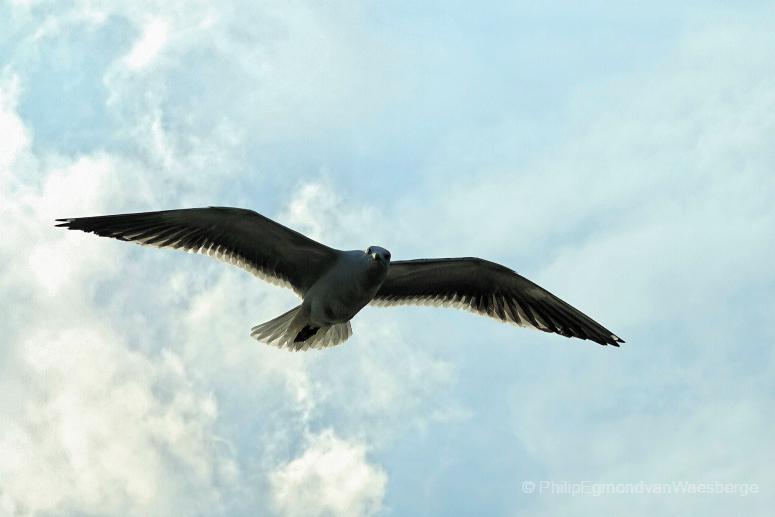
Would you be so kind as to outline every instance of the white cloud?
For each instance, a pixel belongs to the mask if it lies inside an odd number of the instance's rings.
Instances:
[[[219,456],[212,434],[218,408],[212,397],[198,392],[189,382],[174,353],[167,351],[152,359],[129,350],[121,338],[99,326],[95,320],[89,320],[87,325],[72,324],[68,327],[31,329],[16,350],[20,357],[13,370],[13,382],[3,381],[4,390],[23,395],[15,405],[6,395],[3,406],[4,431],[0,436],[0,476],[4,479],[2,491],[22,513],[72,510],[82,512],[141,515],[156,514],[219,505],[217,482],[233,483],[237,473],[233,459]]]
[[[117,334],[100,315],[99,304],[93,303],[96,285],[114,275],[121,260],[117,254],[53,227],[53,218],[79,210],[104,212],[104,203],[118,192],[111,179],[117,164],[105,154],[69,159],[39,159],[23,164],[48,163],[52,168],[41,171],[12,165],[13,181],[0,187],[0,213],[8,225],[0,246],[0,258],[4,273],[0,281],[5,301],[13,307],[3,323],[4,355],[0,409],[4,425],[0,433],[0,473],[3,504],[13,513],[80,512],[156,515],[204,506],[218,507],[221,493],[237,479],[238,471],[235,461],[214,445],[214,427],[218,414],[215,398],[191,381],[175,351],[159,350],[151,356],[132,350],[127,337]],[[29,180],[38,175],[45,177],[39,185]],[[120,312],[108,317],[117,320],[122,317]]]
[[[54,217],[117,212],[123,202],[150,206],[158,195],[138,165],[115,153],[100,152],[72,157],[33,153],[26,144],[9,170],[11,182],[2,184],[0,214],[9,226],[0,247],[3,270],[0,285],[14,311],[3,324],[7,359],[0,387],[4,428],[0,435],[0,477],[15,479],[0,490],[0,502],[12,512],[104,512],[158,515],[177,509],[250,512],[266,507],[262,489],[250,480],[267,478],[317,420],[332,410],[351,387],[332,382],[330,371],[314,367],[315,354],[291,354],[255,342],[248,337],[249,326],[280,313],[298,301],[292,294],[260,283],[242,271],[204,258],[169,252],[138,248],[52,227]],[[377,466],[366,461],[362,442],[339,438],[334,430],[310,440],[306,451],[271,478],[314,494],[331,487],[318,480],[330,458],[343,463],[330,473],[343,489],[326,494],[325,508],[357,515],[379,510],[385,493],[388,476]],[[446,365],[406,349],[406,380],[400,384],[378,375],[380,360],[367,350],[353,350],[351,354],[366,353],[348,377],[365,394],[345,419],[358,423],[358,413],[378,409],[396,425],[422,409],[422,399],[439,396],[434,389],[450,381]],[[345,210],[332,185],[309,183],[287,206],[295,225],[319,224],[320,234],[331,235],[340,223],[358,218],[366,209]],[[257,398],[265,399],[266,407],[252,405],[257,415],[273,415],[277,404],[287,408],[282,415],[266,420],[250,435],[238,431],[249,414],[222,420],[220,406],[232,411]],[[390,432],[367,423],[348,430],[384,444]],[[274,481],[280,506],[291,513],[297,507]],[[180,157],[161,153],[155,159],[180,167]],[[387,396],[380,390],[390,384],[407,397]],[[149,281],[141,287],[126,283],[136,274]],[[208,386],[228,386],[215,393]],[[3,115],[19,118],[12,108]],[[192,270],[178,266],[188,260]],[[134,197],[124,197],[128,186]],[[354,224],[355,233],[366,231]],[[244,289],[245,281],[256,289]]]
[[[245,273],[202,258],[138,248],[53,227],[53,218],[211,203],[222,192],[230,170],[243,170],[230,151],[246,137],[232,121],[192,121],[174,110],[165,73],[176,52],[204,43],[212,44],[236,66],[260,74],[262,98],[258,113],[277,113],[279,126],[288,124],[283,109],[338,127],[342,104],[368,111],[377,92],[342,72],[364,57],[349,50],[348,37],[322,10],[275,5],[266,16],[300,34],[308,32],[323,60],[311,71],[294,66],[277,72],[311,47],[275,32],[276,46],[265,60],[249,48],[228,54],[242,43],[223,30],[248,24],[239,14],[213,18],[207,9],[179,5],[142,14],[138,6],[118,4],[104,11],[88,1],[88,8],[105,16],[83,18],[75,13],[47,17],[47,29],[34,37],[55,40],[77,28],[125,15],[143,35],[128,54],[117,54],[105,75],[108,110],[121,122],[120,133],[126,147],[65,156],[32,147],[29,132],[15,109],[21,90],[9,82],[0,118],[15,135],[0,188],[0,214],[8,226],[0,246],[0,290],[14,310],[2,324],[6,353],[0,385],[2,416],[0,478],[14,478],[0,489],[0,505],[12,512],[167,514],[173,510],[255,514],[266,510],[270,494],[284,512],[298,509],[287,487],[323,497],[327,511],[355,515],[379,512],[386,492],[387,474],[366,456],[365,441],[383,444],[451,378],[447,365],[402,344],[390,353],[406,349],[404,383],[378,375],[381,349],[346,349],[354,360],[347,387],[320,362],[333,360],[319,354],[291,354],[251,341],[247,329],[298,302],[292,294],[262,284]],[[306,182],[287,206],[288,223],[322,236],[365,245],[370,212],[365,204],[347,205],[332,182]],[[339,411],[353,386],[368,394],[343,417],[348,423],[346,435],[335,424],[331,431],[313,435],[309,429]],[[358,414],[377,409],[391,420],[388,426],[362,420]],[[164,67],[151,66],[141,74],[130,74],[125,66],[152,65],[164,51]],[[380,390],[389,383],[407,396],[388,396]],[[233,116],[249,114],[248,108],[226,111]],[[289,133],[308,123],[291,121]],[[209,105],[191,114],[213,114]],[[243,93],[232,92],[226,100],[235,102]],[[341,486],[333,487],[320,477],[325,475]],[[132,281],[138,277],[148,281],[141,288]],[[363,333],[364,342],[380,335]]]
[[[388,477],[380,468],[367,463],[365,445],[357,443],[350,443],[339,438],[330,429],[309,438],[309,444],[301,456],[280,467],[270,475],[274,504],[283,516],[318,516],[322,515],[355,516],[373,515],[381,509]]]
[[[288,225],[328,245],[350,249],[361,244],[363,249],[376,242],[369,241],[377,231],[379,220],[373,208],[364,203],[347,202],[347,193],[338,191],[331,179],[325,175],[314,180],[307,180],[298,184],[286,210],[282,215],[282,219]]]
[[[252,141],[275,143],[317,134],[326,130],[349,130],[353,124],[377,114],[405,90],[405,78],[395,72],[399,48],[386,45],[362,24],[362,8],[347,2],[335,2],[324,7],[313,3],[272,1],[255,4],[246,2],[215,9],[208,2],[123,2],[112,4],[111,12],[129,20],[142,34],[124,61],[118,62],[107,71],[105,81],[110,90],[111,104],[133,108],[123,114],[133,120],[163,103],[166,109],[178,113],[191,130],[201,131],[205,138],[214,127],[227,127]],[[156,59],[163,48],[166,57],[164,67],[153,74],[135,74],[133,68],[141,68]],[[170,79],[181,79],[171,90]],[[130,101],[141,101],[138,111]]]
[[[20,89],[20,80],[18,76],[5,72],[0,75],[0,134],[4,135],[0,141],[0,180],[8,176],[10,167],[22,151],[28,147],[30,138],[26,128],[16,112],[16,108]]]
[[[166,44],[168,39],[168,24],[164,19],[156,18],[147,22],[143,28],[143,33],[125,58],[126,64],[129,68],[135,70],[144,68],[150,64],[155,60]]]
[[[27,143],[16,147],[4,182],[0,184],[0,213],[7,227],[0,245],[0,287],[10,310],[3,321],[4,355],[0,385],[0,418],[5,422],[0,432],[0,504],[11,513],[77,512],[140,515],[161,515],[176,511],[193,512],[197,507],[220,508],[222,494],[238,482],[239,470],[235,459],[216,445],[217,402],[208,389],[194,382],[176,352],[161,348],[147,354],[132,349],[130,336],[119,334],[109,322],[120,321],[123,310],[103,318],[96,293],[100,284],[117,272],[122,258],[93,239],[85,239],[53,227],[54,218],[79,212],[103,213],[135,179],[127,162],[103,153],[71,158],[33,155]],[[0,119],[16,121],[17,131],[27,134],[11,102],[3,104]],[[115,181],[120,168],[128,183]]]

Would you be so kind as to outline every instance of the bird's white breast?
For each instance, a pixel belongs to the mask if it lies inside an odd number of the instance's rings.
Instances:
[[[321,325],[328,325],[348,321],[367,304],[371,301],[387,275],[387,266],[376,264],[372,258],[361,251],[343,253],[331,269],[324,274],[306,293],[303,303],[308,306],[311,322]]]

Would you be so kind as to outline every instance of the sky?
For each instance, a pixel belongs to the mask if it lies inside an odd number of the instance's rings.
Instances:
[[[319,516],[404,515],[769,515],[775,504],[775,328],[770,322],[775,309],[775,145],[775,2],[460,2],[296,1],[4,0],[0,6],[0,298],[0,515],[216,515]],[[298,304],[294,294],[206,257],[141,247],[53,227],[56,218],[212,205],[248,207],[341,250],[383,245],[397,259],[475,255],[507,265],[584,311],[627,341],[620,349],[519,328],[453,309],[367,307],[353,319],[353,338],[332,349],[295,354],[255,342],[248,330]]]

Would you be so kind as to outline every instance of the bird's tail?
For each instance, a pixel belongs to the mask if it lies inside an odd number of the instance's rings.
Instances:
[[[295,351],[313,348],[325,348],[342,343],[352,335],[350,321],[326,326],[312,326],[307,320],[299,305],[287,312],[267,322],[257,325],[251,329],[251,336],[260,341],[282,348],[287,348]]]

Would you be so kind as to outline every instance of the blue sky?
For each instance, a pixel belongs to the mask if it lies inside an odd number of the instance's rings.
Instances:
[[[0,293],[6,310],[0,322],[0,514],[17,515],[558,515],[767,514],[775,504],[773,485],[775,363],[773,326],[775,155],[775,5],[771,2],[629,2],[541,3],[387,2],[19,1],[0,6],[0,212],[5,222],[0,248]],[[561,296],[628,340],[620,350],[517,328],[459,311],[422,308],[365,308],[353,321],[354,336],[341,347],[297,355],[251,341],[248,330],[297,304],[294,295],[204,257],[152,250],[53,228],[53,218],[208,205],[249,207],[338,248],[359,249],[379,243],[397,258],[476,255],[505,264]],[[561,483],[579,486],[733,485],[735,493],[558,494]]]

